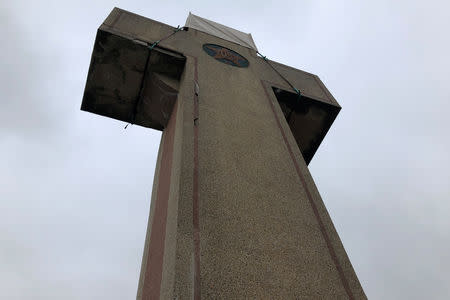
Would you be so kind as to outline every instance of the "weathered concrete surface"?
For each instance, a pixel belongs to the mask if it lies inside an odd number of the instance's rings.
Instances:
[[[289,91],[289,86],[252,50],[195,30],[191,29],[176,34],[159,45],[187,58],[179,82],[177,102],[163,135],[155,178],[150,217],[138,294],[138,299],[186,299],[202,297],[206,299],[366,299],[365,295],[308,170],[305,160],[272,88],[276,87]],[[173,28],[163,24],[119,10],[114,10],[105,23],[111,32],[150,43],[167,35]],[[339,109],[336,101],[315,75],[277,64],[277,68],[308,98]],[[237,68],[220,62],[207,55],[201,48],[204,43],[218,44],[238,52],[249,60],[249,68]],[[163,258],[152,265],[153,254]],[[298,125],[300,130],[309,131]]]

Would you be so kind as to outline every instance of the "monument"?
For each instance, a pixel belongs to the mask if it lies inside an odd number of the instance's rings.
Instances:
[[[190,14],[184,27],[177,28],[119,9],[115,8],[100,27],[97,33],[81,109],[89,112],[163,131],[154,179],[150,213],[137,297],[143,299],[367,299],[307,167],[340,109],[339,105],[317,76],[267,59],[259,54],[251,35]]]

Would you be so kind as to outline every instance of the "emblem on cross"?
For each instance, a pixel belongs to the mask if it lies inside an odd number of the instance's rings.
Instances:
[[[240,67],[244,67],[242,68],[248,67],[249,63],[248,60],[241,55],[236,52],[232,50],[218,45],[212,44],[203,44],[203,48],[206,53],[214,58],[219,61],[233,66]]]

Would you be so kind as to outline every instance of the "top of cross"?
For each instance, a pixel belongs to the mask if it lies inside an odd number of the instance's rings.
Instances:
[[[339,111],[339,105],[317,76],[258,56],[256,48],[251,35],[190,14],[184,28],[177,28],[119,9],[115,8],[100,27],[97,33],[81,109],[87,111],[131,123],[160,130],[164,129],[168,121],[179,90],[180,80],[188,56],[202,58],[206,50],[203,46],[212,44],[199,44],[200,40],[214,40],[227,46],[222,48],[228,53],[221,53],[220,58],[231,65],[237,62],[236,57],[231,57],[233,53],[248,61],[244,64],[249,76],[260,76],[259,80],[271,88],[275,96],[307,163],[309,163]]]

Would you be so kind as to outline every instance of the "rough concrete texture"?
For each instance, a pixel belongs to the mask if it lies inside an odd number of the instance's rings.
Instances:
[[[180,80],[176,108],[163,135],[155,178],[150,217],[138,294],[138,299],[201,299],[352,299],[367,299],[309,172],[305,161],[272,89],[273,85],[289,91],[289,86],[252,50],[193,29],[178,32],[159,46],[183,54],[187,59]],[[115,9],[104,23],[115,33],[151,43],[170,33],[172,27],[120,10]],[[315,75],[277,64],[277,68],[299,89],[311,99],[339,107],[336,101]],[[249,60],[249,68],[239,68],[219,62],[201,50],[204,43],[213,43],[232,49]],[[161,267],[157,263],[151,266],[152,256],[151,249],[163,249]],[[156,232],[164,228],[161,239],[153,238]],[[157,208],[164,202],[167,210]]]

